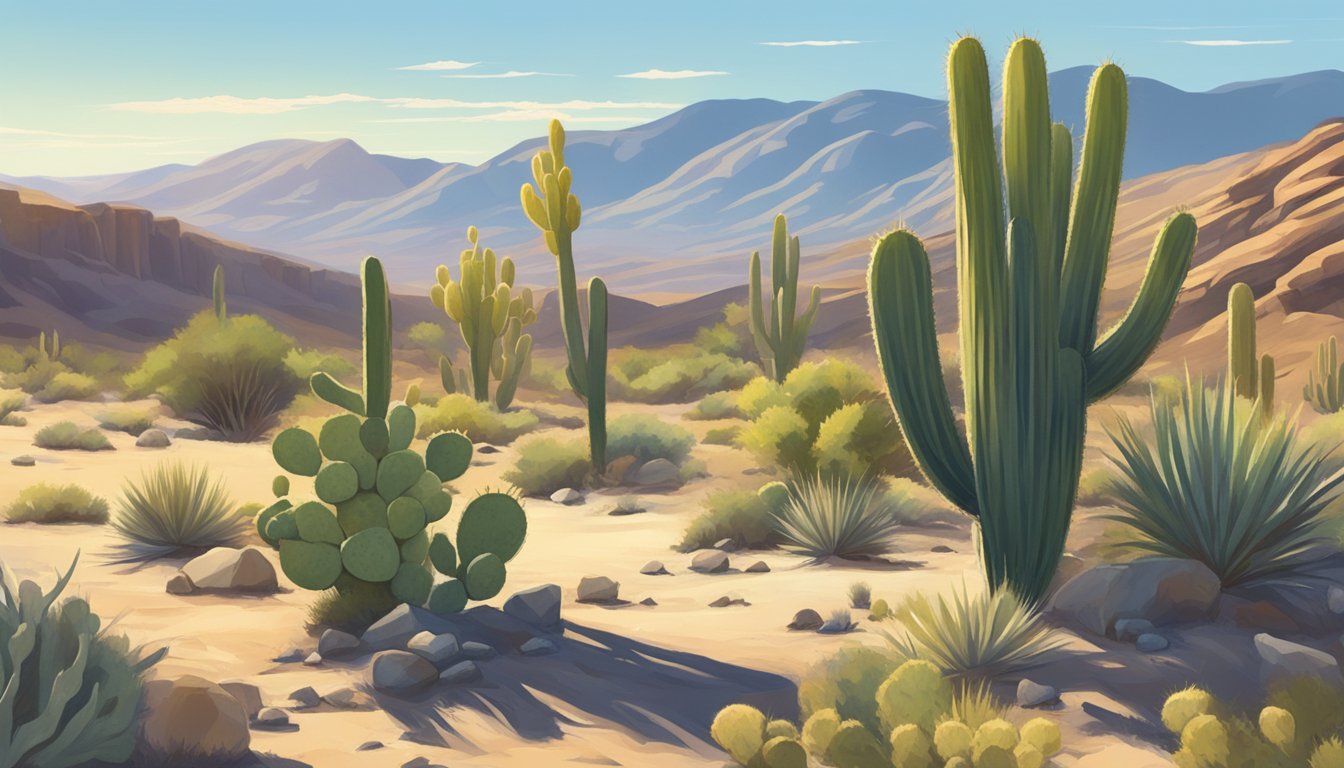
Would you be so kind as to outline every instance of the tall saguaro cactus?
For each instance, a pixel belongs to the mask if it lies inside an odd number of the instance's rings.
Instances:
[[[361,279],[363,287],[363,392],[356,391],[342,384],[325,372],[315,373],[310,380],[311,390],[320,398],[358,415],[381,419],[387,416],[391,396],[392,376],[392,342],[390,301],[385,273],[381,263],[376,258],[366,257],[361,268]]]
[[[224,273],[222,265],[217,265],[213,273],[212,285],[212,289],[214,312],[218,321],[222,323],[227,319],[227,307],[225,297],[225,290]]]
[[[587,404],[591,459],[594,470],[600,473],[605,469],[607,340],[608,296],[605,284],[600,278],[593,277],[588,284],[589,323],[587,346],[585,350],[583,322],[579,312],[577,285],[572,250],[572,233],[580,226],[581,208],[578,198],[571,193],[572,171],[564,162],[565,131],[557,119],[550,123],[549,149],[538,152],[531,163],[535,185],[523,183],[520,193],[523,210],[532,222],[543,234],[548,249],[557,259],[561,320],[568,360],[566,373],[573,392]]]
[[[1043,598],[1063,552],[1080,470],[1088,405],[1118,388],[1139,367],[1159,341],[1187,271],[1196,236],[1195,220],[1185,212],[1170,217],[1157,237],[1139,293],[1122,321],[1098,340],[1098,305],[1107,265],[1122,168],[1127,105],[1125,76],[1111,63],[1095,71],[1087,99],[1087,120],[1077,178],[1073,183],[1073,141],[1066,127],[1050,123],[1046,61],[1037,42],[1021,38],[1010,48],[1004,71],[1001,167],[996,153],[991,90],[984,50],[975,38],[962,38],[951,47],[948,69],[957,217],[956,240],[962,370],[966,407],[967,438],[960,433],[942,378],[934,318],[930,262],[921,241],[908,230],[888,234],[875,246],[869,276],[870,309],[878,353],[891,398],[912,453],[932,484],[961,509],[978,518],[987,581],[994,588],[1009,587],[1033,604]]]
[[[477,228],[468,228],[468,239],[472,248],[463,250],[460,257],[459,279],[454,281],[447,267],[441,264],[436,271],[436,284],[431,289],[431,301],[458,325],[467,348],[471,390],[476,400],[483,402],[491,400],[490,381],[492,374],[498,382],[493,400],[501,411],[511,404],[520,377],[530,358],[532,337],[521,330],[537,320],[531,290],[524,287],[516,297],[512,294],[515,278],[515,268],[512,260],[506,257],[498,262],[492,249],[480,247]],[[445,355],[439,360],[443,387],[450,393],[455,391],[458,383],[451,362]]]
[[[749,291],[750,327],[757,350],[767,374],[777,382],[782,382],[801,360],[809,331],[815,319],[820,299],[820,288],[813,285],[808,305],[800,317],[796,313],[800,255],[800,238],[789,236],[786,217],[781,213],[775,218],[772,239],[771,279],[772,285],[770,317],[766,319],[762,294],[761,263],[759,251],[752,252],[749,263]]]

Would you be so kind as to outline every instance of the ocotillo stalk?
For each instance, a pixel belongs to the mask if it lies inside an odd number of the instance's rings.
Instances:
[[[1236,283],[1228,293],[1228,379],[1238,396],[1254,400],[1258,394],[1258,362],[1254,298],[1250,287],[1244,283]]]
[[[808,305],[801,316],[796,316],[800,253],[800,239],[788,236],[787,221],[782,213],[775,218],[772,240],[772,259],[771,274],[772,288],[770,317],[766,319],[762,295],[760,257],[759,252],[753,252],[749,261],[749,302],[752,336],[766,374],[781,383],[801,360],[809,331],[815,319],[820,299],[820,288],[813,285]]]
[[[212,289],[214,309],[215,316],[219,322],[224,322],[227,318],[227,310],[225,298],[225,294],[224,273],[222,265],[217,265],[213,273]]]
[[[1194,218],[1182,212],[1169,219],[1158,236],[1139,292],[1122,322],[1098,340],[1098,303],[1105,275],[1121,175],[1126,117],[1126,82],[1119,68],[1109,64],[1095,71],[1088,97],[1086,127],[1077,181],[1072,190],[1072,140],[1066,127],[1051,124],[1045,58],[1035,41],[1020,38],[1010,49],[1004,71],[1001,166],[998,157],[987,62],[978,40],[965,37],[952,46],[948,69],[957,219],[956,240],[966,437],[961,434],[943,381],[933,309],[931,269],[926,251],[913,233],[901,229],[882,238],[875,248],[869,275],[870,307],[878,354],[888,390],[912,454],[931,483],[954,504],[978,518],[983,561],[991,588],[1009,588],[1034,605],[1043,598],[1064,550],[1081,463],[1088,405],[1115,390],[1138,369],[1159,341],[1188,268],[1196,234]]]
[[[391,397],[392,375],[392,345],[390,300],[388,286],[382,265],[375,257],[365,257],[361,270],[361,279],[363,294],[363,394],[341,384],[325,372],[315,373],[309,381],[314,393],[322,399],[357,414],[375,418],[386,418]]]

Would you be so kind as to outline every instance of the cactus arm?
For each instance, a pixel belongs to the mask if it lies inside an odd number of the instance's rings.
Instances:
[[[1197,235],[1197,225],[1192,215],[1182,212],[1168,219],[1155,242],[1144,279],[1133,303],[1120,323],[1111,330],[1085,358],[1088,402],[1094,402],[1117,389],[1139,368],[1159,342],[1175,304],[1178,293],[1188,271]]]
[[[974,472],[967,442],[958,429],[942,376],[934,316],[931,276],[927,253],[917,238],[906,230],[887,234],[874,248],[868,279],[870,311],[878,356],[892,404],[911,452],[929,482],[958,507],[973,515],[978,515]]]
[[[1273,357],[1268,354],[1264,354],[1259,361],[1258,380],[1259,386],[1255,403],[1255,408],[1262,422],[1267,423],[1273,418],[1275,403],[1275,365]]]
[[[309,382],[311,389],[316,396],[325,401],[361,416],[365,415],[365,403],[361,393],[342,384],[325,372],[319,372],[312,375]]]
[[[588,390],[587,404],[590,445],[594,473],[605,473],[607,436],[606,429],[606,385],[607,363],[608,295],[605,283],[599,278],[591,278],[588,289],[589,311],[589,338],[587,378]]]
[[[517,339],[513,353],[504,357],[503,370],[496,389],[495,398],[496,407],[501,411],[506,410],[510,405],[516,393],[517,387],[531,353],[532,339],[531,334],[523,334]]]
[[[222,265],[217,265],[213,273],[212,288],[214,311],[216,317],[218,321],[222,322],[227,319],[227,308],[225,298],[224,273]]]
[[[1228,294],[1228,379],[1239,396],[1254,400],[1258,391],[1257,372],[1257,352],[1254,297],[1249,286],[1244,283],[1234,284]]]
[[[1127,88],[1124,73],[1112,63],[1097,68],[1088,92],[1086,125],[1063,266],[1061,323],[1060,328],[1062,346],[1074,349],[1085,355],[1093,348],[1097,334],[1098,308],[1107,265],[1122,173],[1127,117]]]
[[[788,292],[788,257],[789,241],[787,229],[787,221],[783,214],[778,214],[774,220],[772,236],[771,282],[772,286],[772,316],[774,323],[773,340],[777,348],[781,341],[780,329],[793,320],[792,315],[785,316],[783,312],[784,308],[780,303],[780,294]]]
[[[763,367],[768,376],[775,379],[774,370],[775,351],[772,346],[770,333],[764,313],[761,283],[761,261],[759,251],[753,251],[749,261],[749,313],[751,334]]]
[[[455,379],[454,370],[451,361],[447,356],[441,355],[439,359],[439,368],[441,383],[446,394],[455,394],[457,390]]]
[[[1054,267],[1056,276],[1061,275],[1068,234],[1072,180],[1073,146],[1072,136],[1068,128],[1062,124],[1056,122],[1051,129],[1051,177],[1050,181],[1052,229],[1056,239],[1053,253]]]
[[[1024,236],[1042,264],[1053,263],[1054,240],[1050,235],[1053,231],[1052,167],[1054,163],[1045,58],[1040,48],[1033,40],[1022,38],[1011,45],[1004,68],[1002,141],[1007,203],[1010,216],[1030,225]],[[1040,275],[1057,285],[1057,279],[1042,268]],[[1044,311],[1053,312],[1053,307],[1046,307]]]
[[[392,374],[392,353],[389,292],[385,274],[381,262],[371,256],[364,259],[362,266],[364,298],[364,415],[375,418],[386,417],[391,396]]]

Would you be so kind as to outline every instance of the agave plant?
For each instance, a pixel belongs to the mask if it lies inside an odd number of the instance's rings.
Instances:
[[[1109,457],[1119,471],[1108,489],[1120,511],[1108,517],[1127,526],[1133,537],[1129,544],[1142,551],[1199,560],[1217,574],[1225,587],[1288,580],[1312,561],[1319,550],[1322,513],[1338,495],[1344,470],[1331,471],[1325,448],[1301,444],[1295,423],[1280,415],[1265,422],[1251,418],[1245,406],[1239,408],[1232,390],[1220,381],[1212,388],[1189,376],[1175,408],[1150,397],[1153,436],[1145,435],[1123,414],[1109,434],[1117,453]]]
[[[789,489],[789,501],[772,511],[773,525],[786,542],[787,548],[818,559],[834,556],[852,558],[875,555],[889,551],[891,538],[901,523],[896,510],[881,499],[879,484],[868,476],[834,476],[817,474],[796,479]]]
[[[178,550],[198,550],[238,544],[247,526],[246,520],[239,516],[221,482],[212,479],[207,469],[178,462],[166,462],[146,470],[139,481],[129,481],[123,490],[123,498],[111,524],[127,541],[124,548],[129,559],[144,559],[165,555]]]

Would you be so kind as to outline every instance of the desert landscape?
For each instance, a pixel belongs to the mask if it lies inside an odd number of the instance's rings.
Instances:
[[[1330,69],[1187,92],[1106,64],[1051,70],[1036,39],[1017,36],[1004,54],[964,36],[946,51],[946,100],[868,89],[818,101],[708,99],[627,128],[569,131],[565,114],[534,123],[541,133],[477,164],[368,152],[352,139],[269,139],[201,160],[120,174],[0,175],[0,768],[710,766],[761,768],[1344,768],[1344,363],[1344,73]],[[441,60],[407,70],[455,73],[477,65]],[[391,111],[425,105],[384,98]]]

